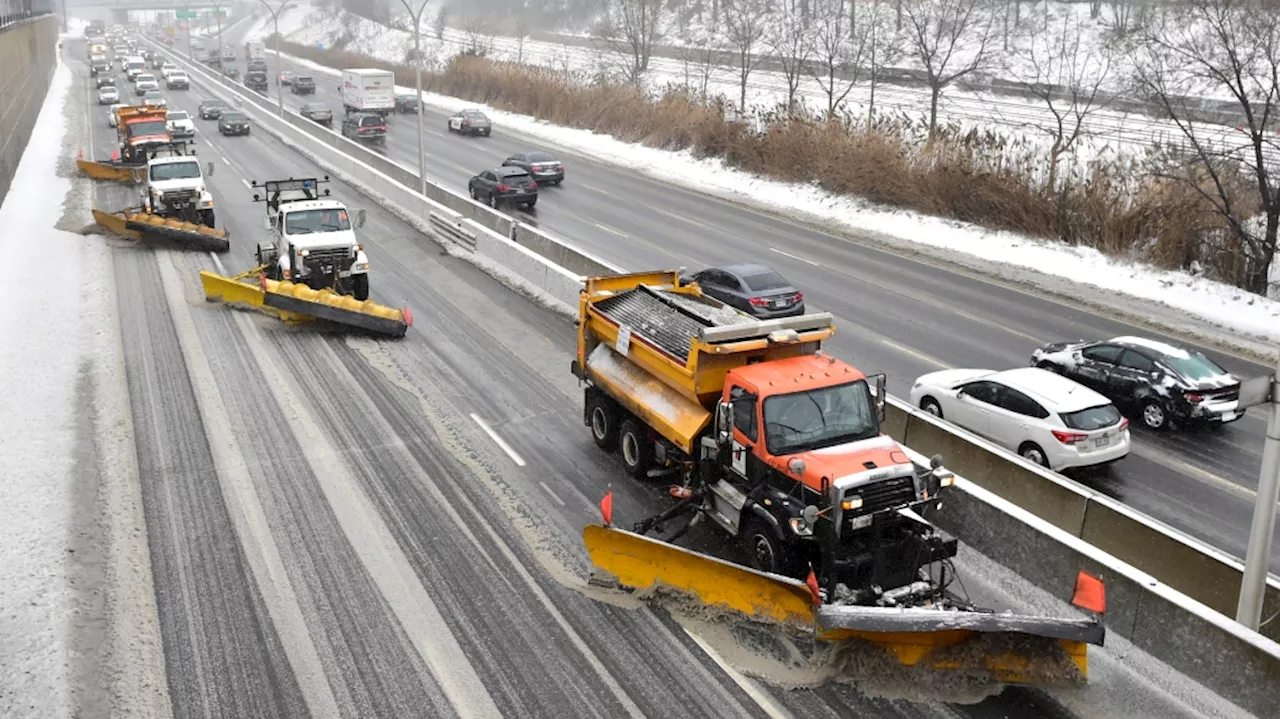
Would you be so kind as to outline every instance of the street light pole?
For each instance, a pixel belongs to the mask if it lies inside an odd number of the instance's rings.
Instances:
[[[217,28],[218,50],[218,67],[221,68],[223,60],[223,48],[221,28],[221,22],[220,24],[222,9],[215,4],[214,13]]]
[[[282,84],[280,80],[281,73],[280,40],[278,25],[279,14],[291,5],[288,1],[282,2],[278,8],[274,9],[267,3],[267,0],[260,0],[272,15],[275,41],[276,65],[276,79],[278,111],[278,116],[283,118]]]
[[[423,112],[421,108],[422,88],[422,77],[421,72],[423,61],[420,42],[421,33],[420,22],[429,0],[424,0],[416,12],[413,9],[408,0],[401,0],[407,11],[414,20],[415,34],[415,56],[416,102],[417,121],[419,189],[421,194],[426,194],[425,156],[424,151],[424,123]]]
[[[1270,557],[1270,552],[1276,520],[1276,506],[1280,498],[1280,357],[1278,357],[1275,375],[1242,383],[1239,403],[1241,412],[1247,405],[1267,403],[1270,409],[1258,486],[1237,611],[1237,622],[1257,632],[1261,622]]]

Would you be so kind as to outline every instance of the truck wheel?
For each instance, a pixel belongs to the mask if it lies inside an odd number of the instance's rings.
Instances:
[[[203,225],[211,228],[215,227],[215,215],[213,210],[203,210],[199,212],[199,223]]]
[[[739,536],[748,566],[760,571],[778,574],[788,574],[785,549],[769,525],[762,519],[751,514],[746,520]],[[744,514],[750,512],[749,505],[743,509]]]
[[[628,474],[637,479],[644,479],[653,462],[653,445],[648,428],[634,419],[629,419],[622,423],[619,437],[621,448],[621,454],[624,467]]]
[[[352,276],[353,295],[356,300],[363,301],[367,300],[369,296],[369,278],[367,274],[358,274]]]
[[[593,439],[597,446],[607,452],[611,452],[617,447],[618,437],[617,418],[618,414],[616,404],[610,399],[602,395],[594,395],[588,401],[588,422]]]

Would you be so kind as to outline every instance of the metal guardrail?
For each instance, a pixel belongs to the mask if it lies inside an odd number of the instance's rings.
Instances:
[[[12,27],[44,18],[52,15],[52,11],[26,11],[16,13],[0,14],[0,33]]]
[[[452,218],[433,211],[428,216],[430,226],[441,236],[472,251],[476,250],[476,234],[463,226],[463,217],[455,214]]]

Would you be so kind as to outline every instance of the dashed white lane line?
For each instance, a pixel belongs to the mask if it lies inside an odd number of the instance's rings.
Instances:
[[[246,186],[246,188],[252,189],[252,185],[251,184],[247,179],[241,178],[242,183]]]
[[[821,265],[817,262],[774,248],[770,247],[770,251],[792,259],[806,263],[813,266],[819,266]]]
[[[213,252],[209,252],[210,255],[214,263],[218,270],[219,274],[226,276],[227,274],[225,269],[220,259],[217,254]]]
[[[566,504],[550,487],[540,480],[539,483],[542,488],[557,502],[562,506],[567,506]]]
[[[469,415],[477,424],[518,466],[524,467],[526,463],[516,451],[481,418],[477,415],[473,413]]]

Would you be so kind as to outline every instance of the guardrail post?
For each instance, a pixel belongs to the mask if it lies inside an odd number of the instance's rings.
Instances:
[[[1280,356],[1278,356],[1275,375],[1242,383],[1239,403],[1241,410],[1251,404],[1269,404],[1269,414],[1258,488],[1236,616],[1237,621],[1255,632],[1260,628],[1272,542],[1276,518],[1276,506],[1280,498]]]

